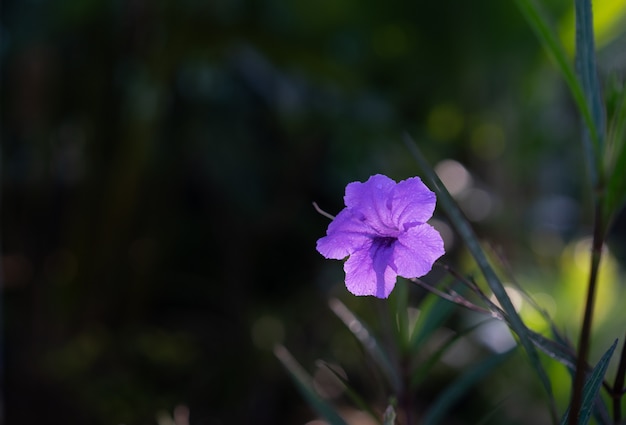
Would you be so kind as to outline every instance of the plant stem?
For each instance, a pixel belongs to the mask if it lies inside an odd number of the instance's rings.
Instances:
[[[591,266],[583,320],[577,358],[570,413],[569,420],[569,425],[577,425],[582,401],[582,393],[585,381],[587,360],[590,348],[595,296],[597,285],[604,238],[604,226],[602,226],[602,210],[600,201],[596,201],[595,215],[594,220],[594,231],[591,252]]]
[[[624,394],[625,387],[624,387],[626,375],[626,337],[625,335],[624,343],[622,348],[620,360],[614,383],[612,392],[613,404],[613,411],[614,423],[617,424],[621,421],[621,399]]]

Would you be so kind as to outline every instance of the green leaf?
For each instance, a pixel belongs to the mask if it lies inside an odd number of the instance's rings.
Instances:
[[[531,331],[531,339],[539,349],[553,359],[559,362],[565,366],[573,377],[575,373],[576,363],[576,355],[575,350],[567,340],[561,336],[552,323],[551,324],[552,332],[554,336],[555,340],[550,339],[540,334]],[[597,398],[594,404],[593,414],[598,424],[609,424],[610,422],[607,410],[601,399]]]
[[[424,425],[434,425],[440,423],[454,406],[458,400],[464,396],[469,391],[473,385],[482,380],[495,368],[501,364],[510,357],[517,347],[508,351],[492,356],[484,360],[474,367],[462,375],[445,390],[434,402],[421,423]]]
[[[440,297],[433,293],[428,293],[422,303],[420,308],[420,312],[415,324],[413,331],[410,338],[410,347],[412,353],[416,353],[424,342],[431,336],[436,329],[440,328],[445,321],[449,318],[454,311],[456,306],[455,304]]]
[[[342,303],[336,299],[330,299],[329,304],[331,309],[354,335],[361,344],[365,350],[376,363],[387,379],[393,390],[397,393],[401,390],[401,380],[396,368],[394,368],[387,354],[368,327]]]
[[[389,299],[394,322],[396,330],[397,344],[401,349],[402,353],[405,353],[409,346],[409,322],[408,307],[409,285],[402,281],[403,284],[397,284]]]
[[[588,378],[583,388],[583,398],[578,423],[580,425],[586,425],[588,422],[594,410],[594,405],[603,382],[604,376],[608,367],[609,363],[618,341],[616,340],[608,350],[607,350],[598,363],[594,368]],[[569,406],[560,423],[562,425],[566,425],[568,422],[570,409]]]
[[[274,352],[276,356],[287,370],[290,376],[303,396],[311,407],[322,417],[332,425],[348,425],[339,415],[334,408],[317,394],[312,385],[312,378],[293,357],[285,347],[280,345],[275,348]]]
[[[609,223],[610,219],[616,214],[626,201],[626,89],[622,86],[615,102],[615,109],[607,137],[607,179],[606,204],[605,211],[607,215],[606,222]]]
[[[602,168],[602,143],[601,138],[594,114],[587,100],[583,86],[577,76],[564,48],[533,0],[517,0],[516,2],[522,13],[536,34],[542,46],[555,61],[565,81],[568,86],[586,127],[589,132],[589,139],[584,139],[585,156],[587,160],[594,186],[597,182]],[[586,41],[589,35],[586,29],[581,35]]]
[[[537,373],[550,399],[551,406],[554,405],[551,383],[541,363],[537,352],[530,338],[530,332],[515,309],[503,285],[491,265],[469,223],[454,200],[410,136],[405,135],[405,142],[436,193],[438,197],[438,201],[445,211],[454,227],[469,250],[481,271],[488,285],[500,304],[506,315],[506,319],[509,326],[518,337],[521,344],[524,348],[533,367]]]
[[[474,331],[477,328],[482,325],[491,321],[490,319],[478,323],[454,334],[445,341],[431,356],[412,372],[411,377],[411,387],[413,387],[426,378],[428,374],[432,369],[440,360],[443,355],[457,342],[463,337]]]
[[[584,94],[592,116],[594,127],[588,127],[589,132],[593,132],[595,127],[596,136],[598,144],[597,159],[604,158],[604,138],[605,124],[604,105],[597,70],[595,51],[593,20],[591,4],[591,0],[575,0],[576,34],[576,63]]]
[[[543,352],[553,359],[564,365],[571,370],[575,369],[576,361],[576,355],[572,348],[568,346],[552,340],[536,332],[530,331],[529,335],[532,342]]]
[[[572,354],[575,350],[567,339],[560,334],[553,323],[551,323],[551,328],[554,339],[552,342],[561,348],[563,356],[570,358],[568,360],[562,361],[560,359],[556,358],[558,360],[566,366],[572,377],[574,379],[576,364],[576,358],[574,354]],[[599,397],[595,399],[594,407],[594,411],[593,413],[597,423],[603,425],[609,425],[611,422],[607,409],[601,398]],[[587,366],[588,370],[590,371],[592,367]]]
[[[359,409],[368,413],[373,419],[376,423],[381,424],[380,418],[352,387],[346,379],[333,368],[333,366],[321,360],[317,361],[318,367],[324,367],[332,373],[344,386],[345,393]]]

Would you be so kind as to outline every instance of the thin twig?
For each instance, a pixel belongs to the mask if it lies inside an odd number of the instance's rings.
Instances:
[[[488,315],[499,320],[504,320],[504,317],[498,312],[484,308],[472,303],[455,292],[450,289],[450,293],[443,292],[436,288],[417,278],[410,278],[408,280],[427,290],[444,299],[473,311]]]
[[[436,265],[442,268],[460,282],[465,285],[471,290],[478,294],[482,301],[488,305],[489,309],[493,311],[497,311],[500,317],[505,318],[507,314],[487,296],[477,284],[470,279],[464,276],[460,273],[448,265],[443,263],[435,262]]]
[[[334,218],[336,217],[326,212],[320,208],[316,202],[312,202],[313,206],[318,213],[332,220],[336,219]]]

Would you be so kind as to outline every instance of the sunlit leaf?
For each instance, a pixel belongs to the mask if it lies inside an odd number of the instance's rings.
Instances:
[[[626,30],[626,0],[594,0],[593,5],[593,18],[594,32],[598,47],[605,46]],[[574,7],[572,7],[569,12],[564,15],[560,29],[561,38],[569,52],[573,52],[575,47],[573,42],[575,31]]]
[[[613,353],[617,345],[617,340],[615,340],[611,347],[607,350],[598,363],[594,368],[588,378],[583,388],[583,398],[580,411],[578,423],[580,425],[586,425],[588,422],[594,410],[594,405],[603,382],[604,377]],[[568,408],[559,424],[564,425],[568,423],[570,408]]]

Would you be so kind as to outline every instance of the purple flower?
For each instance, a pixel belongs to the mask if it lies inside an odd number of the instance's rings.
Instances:
[[[347,185],[344,200],[346,206],[329,225],[326,236],[317,241],[317,250],[325,257],[331,259],[342,259],[349,257],[344,264],[346,288],[355,295],[371,295],[381,298],[387,298],[394,287],[398,275],[406,278],[421,277],[430,271],[435,260],[444,254],[443,241],[439,233],[426,222],[432,216],[436,202],[435,194],[426,187],[418,176],[397,183],[384,175],[373,175],[365,183],[354,182]]]

